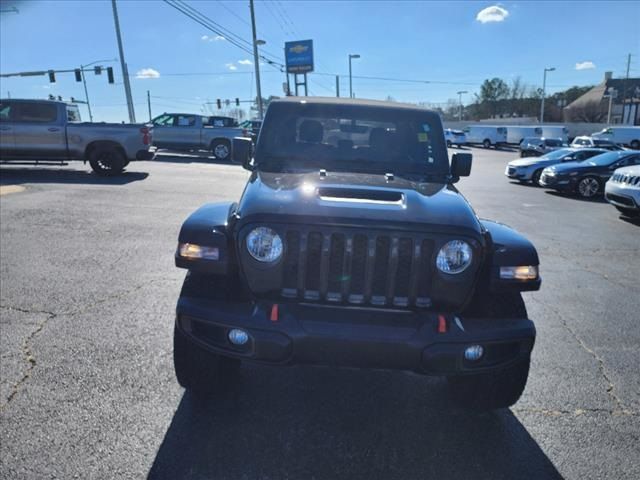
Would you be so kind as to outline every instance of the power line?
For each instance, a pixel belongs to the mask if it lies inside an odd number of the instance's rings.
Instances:
[[[221,6],[239,20],[246,25],[250,27],[251,26],[249,22],[244,19],[232,10],[227,6],[220,0],[216,0]]]

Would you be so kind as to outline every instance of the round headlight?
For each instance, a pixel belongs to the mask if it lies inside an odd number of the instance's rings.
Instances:
[[[437,268],[443,273],[454,274],[460,273],[466,269],[471,264],[472,258],[472,250],[469,244],[461,240],[452,240],[445,244],[438,253],[436,261]]]
[[[283,250],[283,243],[281,237],[274,231],[267,227],[259,227],[252,230],[248,235],[246,239],[247,250],[253,258],[261,262],[275,262],[282,256]]]

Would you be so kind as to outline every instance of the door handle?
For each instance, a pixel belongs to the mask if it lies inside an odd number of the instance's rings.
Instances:
[[[58,132],[60,129],[56,127],[51,127],[47,129],[49,130],[47,131],[52,132]]]

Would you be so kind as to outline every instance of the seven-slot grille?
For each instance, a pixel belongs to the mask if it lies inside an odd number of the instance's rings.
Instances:
[[[627,184],[632,186],[636,185],[640,186],[640,175],[634,175],[626,173],[615,173],[611,179],[613,182]]]
[[[431,306],[430,292],[433,264],[434,240],[413,234],[406,234],[322,231],[310,228],[298,230],[287,230],[285,234],[285,252],[281,293],[285,297],[310,301],[402,307],[416,306],[425,308]]]

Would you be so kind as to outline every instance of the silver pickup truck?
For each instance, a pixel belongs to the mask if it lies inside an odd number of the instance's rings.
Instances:
[[[80,123],[80,117],[77,105],[56,101],[36,100],[2,99],[0,103],[0,160],[4,162],[21,161],[82,160],[89,163],[95,172],[102,175],[113,175],[121,173],[129,162],[135,160],[151,160],[155,154],[151,149],[152,137],[152,127],[141,124],[92,123]]]
[[[230,117],[214,116],[206,116],[193,114],[175,113],[165,113],[152,120],[154,131],[154,145],[159,148],[186,151],[209,150],[218,160],[230,160],[233,137],[248,136],[248,130],[239,127],[234,119]]]

